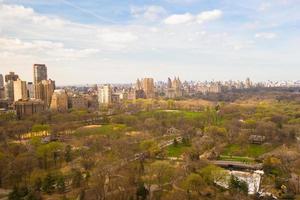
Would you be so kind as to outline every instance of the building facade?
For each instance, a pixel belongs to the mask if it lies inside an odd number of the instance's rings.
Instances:
[[[33,66],[33,70],[34,84],[36,84],[44,80],[47,80],[47,68],[45,64],[34,64]]]
[[[34,97],[34,86],[33,82],[28,82],[27,85],[28,98],[31,99],[35,98]]]
[[[166,94],[167,98],[175,98],[182,97],[183,95],[183,89],[182,84],[179,78],[180,77],[176,78],[176,76],[172,82],[170,78],[168,78],[167,89]]]
[[[17,80],[13,82],[14,99],[14,101],[24,100],[28,99],[28,97],[27,86],[26,81],[22,81],[21,79],[17,79]]]
[[[68,109],[68,96],[65,90],[55,90],[53,93],[50,106],[50,110],[56,112],[66,112]]]
[[[35,98],[38,99],[43,100],[45,104],[46,108],[49,108],[51,101],[52,96],[55,89],[55,82],[50,79],[51,80],[43,80],[35,85]]]
[[[103,104],[108,105],[112,103],[112,90],[111,85],[107,84],[109,85],[100,86],[98,89],[98,98],[99,104]]]
[[[4,79],[2,74],[0,74],[0,88],[4,88]]]
[[[24,117],[26,116],[30,116],[37,113],[43,112],[45,109],[44,102],[40,100],[22,100],[14,102],[14,108],[16,112],[19,119]]]
[[[83,110],[88,109],[88,101],[84,96],[74,95],[71,97],[70,98],[70,104],[72,109],[79,110]]]
[[[155,96],[154,80],[153,78],[145,78],[143,79],[142,80],[142,89],[144,90],[146,98],[154,98]]]

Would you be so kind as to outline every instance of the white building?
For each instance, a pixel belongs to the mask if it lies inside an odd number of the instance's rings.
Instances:
[[[112,103],[112,90],[111,85],[107,84],[109,85],[106,85],[98,87],[98,98],[99,104],[105,104],[107,105]]]

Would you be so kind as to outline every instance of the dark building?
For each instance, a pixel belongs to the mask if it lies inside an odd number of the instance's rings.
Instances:
[[[17,116],[19,119],[24,117],[25,116],[30,116],[34,114],[42,112],[45,110],[45,106],[43,101],[39,100],[19,100],[21,101],[16,101],[14,104],[14,108],[16,112]]]

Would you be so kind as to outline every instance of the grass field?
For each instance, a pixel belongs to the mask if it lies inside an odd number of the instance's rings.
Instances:
[[[232,145],[228,145],[223,152],[222,155],[226,156],[230,156],[249,157],[256,158],[258,157],[265,153],[266,153],[272,149],[263,145],[247,144],[248,145],[230,144]]]
[[[112,124],[110,125],[104,125],[97,127],[83,127],[76,130],[74,135],[78,137],[82,137],[94,135],[103,135],[114,138],[119,138],[122,134],[126,132],[127,128],[126,125],[120,124]]]
[[[222,155],[218,158],[221,160],[230,161],[237,161],[242,162],[251,163],[255,162],[254,158],[247,157],[235,156],[228,156]]]
[[[169,146],[167,149],[167,156],[170,157],[178,157],[180,156],[189,149],[190,149],[190,146],[185,145],[180,143],[180,144],[175,145],[177,146],[173,145]]]

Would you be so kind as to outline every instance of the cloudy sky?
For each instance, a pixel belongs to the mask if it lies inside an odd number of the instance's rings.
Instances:
[[[81,0],[0,0],[0,73],[5,74],[12,70],[18,73],[23,80],[32,81],[32,63],[45,63],[48,67],[49,77],[56,80],[59,85],[68,84],[103,83],[109,82],[113,83],[132,82],[137,78],[146,76],[153,77],[157,80],[164,80],[169,76],[179,76],[185,80],[244,80],[247,76],[256,81],[269,80],[295,80],[300,78],[300,0],[253,0],[249,1],[229,0]]]

